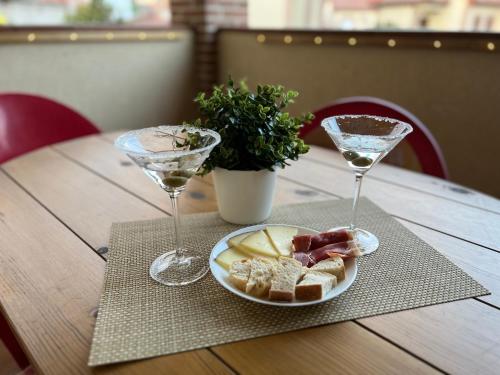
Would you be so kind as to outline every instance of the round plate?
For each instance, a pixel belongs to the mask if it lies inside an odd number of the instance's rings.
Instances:
[[[311,301],[301,301],[295,300],[291,302],[272,301],[262,298],[254,297],[239,290],[232,285],[228,280],[229,273],[215,261],[218,255],[229,247],[227,241],[231,238],[238,235],[249,232],[253,232],[264,229],[270,226],[284,226],[298,228],[298,234],[316,234],[320,232],[308,228],[279,224],[263,224],[248,227],[232,232],[220,240],[213,248],[209,260],[211,272],[217,281],[226,289],[242,298],[255,302],[267,305],[293,307],[312,305],[325,302],[334,298],[347,290],[353,283],[357,275],[357,265],[355,257],[344,261],[346,273],[346,278],[338,283],[330,292],[325,295],[323,299]]]

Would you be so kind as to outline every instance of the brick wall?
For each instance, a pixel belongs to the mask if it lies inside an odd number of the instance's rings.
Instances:
[[[191,27],[195,32],[196,37],[195,62],[199,90],[208,91],[216,81],[217,67],[216,68],[217,58],[216,33],[220,27],[247,28],[247,0],[171,0],[172,16],[172,20],[174,25]]]

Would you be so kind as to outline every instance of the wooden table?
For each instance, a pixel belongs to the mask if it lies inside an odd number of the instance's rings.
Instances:
[[[83,138],[41,149],[3,164],[0,171],[0,299],[2,308],[36,370],[45,374],[96,373],[172,374],[199,373],[324,373],[328,372],[351,373],[496,373],[500,367],[500,202],[496,199],[451,183],[386,165],[380,165],[368,174],[362,192],[407,227],[448,257],[491,291],[493,295],[256,339],[147,360],[92,369],[86,366],[95,319],[94,315],[103,281],[110,225],[114,222],[158,218],[170,213],[168,196],[147,179],[139,169],[113,147],[112,142],[117,133]],[[307,155],[280,173],[275,204],[279,204],[351,197],[354,177],[336,152],[315,147]],[[209,178],[194,178],[181,199],[183,213],[217,210],[212,182]]]

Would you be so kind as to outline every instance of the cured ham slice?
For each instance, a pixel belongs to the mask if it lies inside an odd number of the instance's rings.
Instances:
[[[303,252],[295,252],[293,255],[294,259],[300,262],[301,262],[302,266],[308,266],[308,264],[312,262],[311,257],[310,259],[309,253]]]
[[[299,235],[293,237],[294,252],[306,252],[318,249],[330,244],[340,243],[342,242],[351,241],[353,237],[349,230],[341,229],[336,231],[330,232],[326,232],[320,233],[316,235]]]
[[[327,245],[332,244],[344,242],[352,240],[353,238],[352,234],[347,229],[341,229],[336,231],[319,233],[319,234],[312,236],[311,241],[311,245],[309,250],[313,250],[318,249]]]
[[[297,252],[305,252],[309,251],[311,244],[312,239],[313,235],[298,235],[293,237],[293,241],[294,251]]]
[[[321,261],[330,257],[336,256],[340,256],[344,258],[359,256],[361,253],[359,249],[355,243],[351,241],[342,242],[333,244],[329,244],[308,253],[307,254],[309,258],[308,268],[315,264]]]

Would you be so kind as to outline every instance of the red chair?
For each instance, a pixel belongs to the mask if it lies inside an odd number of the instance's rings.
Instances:
[[[299,137],[303,138],[312,131],[320,126],[322,120],[328,117],[345,114],[372,115],[397,119],[409,123],[413,128],[413,132],[408,135],[405,139],[413,150],[424,173],[441,178],[448,179],[449,177],[447,166],[443,155],[438,143],[427,127],[413,114],[399,106],[391,102],[373,97],[363,96],[357,96],[340,99],[314,113],[315,119],[310,123],[301,128]]]
[[[99,133],[98,129],[87,119],[72,109],[62,104],[47,98],[27,94],[7,93],[0,95],[0,163],[40,147],[81,136]]]
[[[0,95],[0,163],[40,147],[85,135],[95,134],[100,132],[91,122],[75,111],[65,105],[44,97],[24,94],[9,93]],[[20,368],[24,368],[30,365],[28,361],[10,329],[6,320],[0,312],[0,339],[8,349]]]

